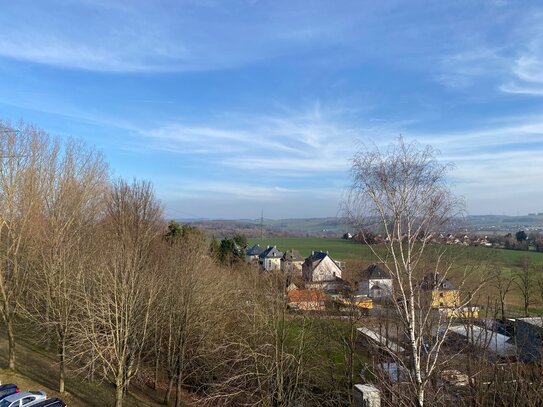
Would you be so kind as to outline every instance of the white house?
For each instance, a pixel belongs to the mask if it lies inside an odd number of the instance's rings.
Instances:
[[[259,255],[262,253],[263,249],[257,244],[256,244],[246,250],[245,257],[246,261],[250,263],[254,263],[258,262]]]
[[[390,297],[392,293],[392,279],[388,272],[382,269],[373,263],[367,269],[362,272],[357,284],[357,293],[361,295],[365,295],[371,298],[377,299]]]
[[[338,264],[329,256],[328,252],[313,251],[311,256],[306,258],[302,266],[302,276],[305,281],[310,282],[316,282],[333,281],[341,277],[342,271]]]
[[[278,250],[276,246],[268,246],[259,256],[258,260],[260,267],[264,270],[270,271],[275,270],[281,270],[281,260],[283,253]]]

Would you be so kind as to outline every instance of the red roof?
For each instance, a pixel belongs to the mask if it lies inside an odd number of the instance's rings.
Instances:
[[[292,303],[311,302],[321,302],[326,301],[327,297],[322,291],[318,290],[304,290],[296,289],[288,292],[289,301]]]

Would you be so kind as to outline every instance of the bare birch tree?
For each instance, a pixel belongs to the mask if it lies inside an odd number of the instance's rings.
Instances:
[[[392,304],[396,311],[401,334],[404,338],[407,358],[396,354],[396,362],[407,371],[415,406],[425,406],[427,388],[440,362],[440,355],[446,334],[453,318],[434,312],[419,284],[424,274],[431,273],[437,286],[443,283],[450,273],[452,265],[445,245],[429,245],[432,237],[449,228],[463,213],[463,203],[450,190],[446,177],[450,167],[438,162],[432,147],[421,147],[415,143],[406,144],[401,137],[384,151],[377,149],[365,149],[355,154],[352,163],[352,186],[344,204],[345,215],[362,231],[376,231],[383,234],[384,244],[375,246],[367,245],[391,275],[394,284]],[[467,298],[454,305],[459,309],[470,303]]]

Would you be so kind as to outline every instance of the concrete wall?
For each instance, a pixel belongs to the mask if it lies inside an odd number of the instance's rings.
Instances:
[[[355,385],[353,390],[354,406],[357,407],[381,407],[380,396],[380,390],[374,386],[367,384],[364,385],[360,384]]]

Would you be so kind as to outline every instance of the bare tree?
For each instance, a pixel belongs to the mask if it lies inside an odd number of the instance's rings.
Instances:
[[[210,386],[208,399],[211,405],[217,404],[285,407],[302,403],[310,405],[314,396],[310,390],[310,356],[314,347],[310,338],[311,321],[304,317],[292,319],[288,316],[285,279],[281,272],[258,275],[243,275],[244,282],[238,281],[240,287],[244,287],[234,297],[242,307],[237,309],[225,339],[216,349],[215,358],[217,364],[215,374],[219,377]]]
[[[104,196],[107,185],[107,171],[102,156],[92,149],[86,149],[82,143],[71,141],[62,146],[57,141],[49,152],[44,170],[41,205],[42,211],[42,219],[39,226],[34,229],[34,239],[37,264],[31,280],[33,284],[32,295],[26,306],[27,314],[35,323],[42,326],[48,339],[52,335],[56,336],[59,362],[59,391],[64,393],[67,340],[79,314],[78,296],[81,288],[83,273],[89,268],[91,257],[96,255],[93,233],[103,211]]]
[[[165,405],[169,403],[174,384],[176,388],[175,407],[181,407],[181,392],[184,385],[198,373],[198,359],[201,355],[203,346],[208,336],[212,336],[214,328],[213,307],[221,307],[215,302],[220,296],[221,285],[215,270],[215,265],[208,252],[208,243],[201,231],[194,229],[189,229],[181,236],[170,239],[165,251],[163,273],[162,279],[165,284],[161,291],[162,305],[164,309],[161,332],[166,336],[162,340],[164,351],[166,370],[168,377],[168,388],[164,399]]]
[[[107,198],[105,217],[102,226],[102,243],[100,257],[97,261],[97,266],[92,272],[84,275],[84,295],[81,301],[85,314],[80,320],[77,328],[79,341],[75,346],[86,352],[91,348],[90,354],[95,356],[96,362],[103,369],[104,375],[116,386],[116,406],[120,407],[131,380],[137,373],[145,344],[148,337],[150,312],[157,295],[156,282],[158,262],[154,256],[157,252],[155,248],[163,228],[161,217],[162,211],[160,204],[156,201],[151,185],[146,182],[134,182],[130,184],[121,180],[113,184]],[[88,365],[95,361],[86,360]]]
[[[25,255],[38,208],[39,198],[40,169],[42,164],[42,157],[47,145],[47,136],[42,132],[32,127],[21,124],[17,131],[5,123],[0,122],[0,277],[0,312],[7,331],[8,341],[8,360],[10,369],[15,369],[15,350],[16,342],[14,330],[14,324],[18,309],[18,304],[24,285],[24,281],[28,259]]]
[[[421,289],[421,280],[424,274],[431,273],[432,286],[440,287],[450,275],[453,264],[446,245],[429,245],[433,236],[447,230],[463,213],[463,202],[450,191],[446,176],[451,167],[438,162],[431,147],[421,147],[415,143],[406,144],[402,138],[389,145],[387,151],[364,149],[354,155],[351,173],[353,182],[344,204],[345,215],[362,231],[374,230],[383,234],[384,243],[378,246],[367,245],[392,276],[394,285],[392,306],[395,308],[407,357],[396,355],[396,361],[407,371],[414,404],[421,407],[425,404],[427,387],[441,362],[440,356],[445,337],[453,319],[450,315],[436,312],[428,299],[426,291]],[[470,302],[468,297],[456,300],[455,309],[461,309]],[[459,285],[460,289],[465,276],[461,275]]]
[[[518,258],[517,267],[514,273],[514,282],[520,291],[522,296],[524,316],[529,316],[529,306],[533,304],[536,287],[536,281],[534,273],[534,268],[530,257],[525,255]]]
[[[505,322],[505,314],[506,298],[512,287],[514,280],[514,276],[511,275],[504,272],[500,265],[495,265],[495,277],[492,279],[494,288],[497,290],[499,303],[500,303],[500,310],[501,320]]]

